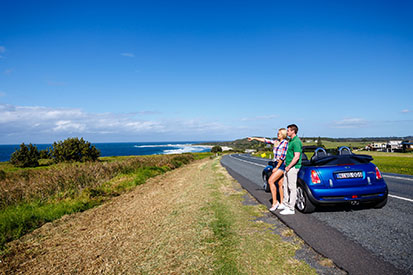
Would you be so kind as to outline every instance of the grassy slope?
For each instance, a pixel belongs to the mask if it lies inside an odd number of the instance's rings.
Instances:
[[[314,274],[316,272],[303,262],[295,258],[296,251],[301,248],[302,242],[291,232],[285,232],[291,237],[291,241],[284,241],[281,237],[270,230],[271,226],[259,220],[268,211],[261,205],[242,205],[246,193],[226,172],[219,164],[219,159],[212,160],[202,160],[152,179],[146,183],[102,206],[47,225],[26,236],[23,240],[11,244],[9,256],[3,259],[4,264],[0,263],[0,272],[27,273],[65,273],[150,274]]]
[[[0,208],[0,251],[4,249],[4,245],[8,242],[16,239],[46,223],[60,218],[64,215],[83,211],[92,208],[113,197],[121,194],[143,183],[148,179],[171,170],[168,166],[157,167],[156,165],[150,166],[149,164],[145,167],[132,168],[124,169],[126,172],[113,175],[113,178],[101,184],[83,188],[79,190],[69,189],[64,192],[52,193],[45,189],[43,198],[36,197],[20,200],[14,199],[14,203]],[[7,163],[2,163],[1,167],[5,173],[18,174],[17,176],[28,174],[32,171],[43,170],[44,177],[48,176],[48,170],[53,173],[53,169],[58,169],[65,168],[68,173],[76,170],[70,169],[70,164],[61,164],[48,166],[37,168],[15,168]],[[102,159],[103,162],[113,162],[131,159],[133,157],[107,157]],[[198,159],[208,157],[210,153],[200,153],[192,155],[194,159]],[[173,163],[173,167],[178,167],[183,164],[171,158],[170,162]],[[153,159],[162,158],[161,156],[154,156]],[[1,190],[7,191],[7,189],[2,188]],[[72,164],[78,167],[79,164]],[[79,172],[73,172],[75,175]]]

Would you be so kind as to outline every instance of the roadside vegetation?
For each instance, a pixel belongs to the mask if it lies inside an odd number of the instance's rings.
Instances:
[[[149,180],[145,183],[99,207],[48,224],[21,239],[10,244],[9,253],[0,264],[0,273],[39,274],[46,272],[56,274],[66,273],[105,274],[183,274],[314,274],[317,272],[303,261],[296,258],[297,252],[304,244],[293,232],[281,223],[271,224],[265,222],[269,211],[262,205],[252,203],[244,204],[246,197],[253,200],[225,170],[219,163],[219,157],[191,163],[186,166]],[[136,173],[126,175],[134,179]]]
[[[233,186],[237,184],[228,175],[216,160],[212,165],[214,180],[208,185],[210,199],[208,201],[207,206],[203,208],[203,221],[213,233],[206,241],[214,244],[213,249],[215,273],[220,274],[309,274],[316,273],[310,267],[294,258],[296,250],[301,248],[302,243],[297,239],[292,242],[284,242],[280,236],[273,233],[270,225],[259,220],[268,210],[262,205],[242,205],[246,191],[236,190]],[[283,234],[294,234],[285,232]]]
[[[5,243],[20,237],[45,223],[59,218],[66,214],[82,211],[98,205],[112,197],[117,196],[143,183],[149,178],[177,168],[196,159],[207,157],[212,153],[198,153],[197,154],[165,155],[128,157],[106,157],[94,162],[88,161],[84,163],[78,162],[63,162],[55,164],[49,160],[42,160],[48,164],[34,168],[22,168],[16,167],[7,162],[0,164],[0,250],[4,249]]]
[[[48,148],[44,150],[38,150],[37,147],[31,144],[25,145],[23,142],[17,150],[11,154],[10,163],[11,164],[17,167],[36,167],[40,165],[39,159],[43,159],[52,160],[56,163],[63,162],[75,162],[96,161],[100,155],[100,151],[95,146],[81,138],[80,139],[76,137],[77,138],[69,138],[63,141],[54,142],[52,148]],[[51,162],[45,163],[43,160],[43,165],[50,163]]]

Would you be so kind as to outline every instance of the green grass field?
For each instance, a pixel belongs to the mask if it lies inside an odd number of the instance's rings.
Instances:
[[[372,142],[334,142],[330,141],[322,140],[322,145],[327,149],[333,149],[338,148],[342,146],[346,146],[352,148],[363,148],[367,145],[371,143]],[[315,142],[305,142],[304,141],[303,146],[313,146],[318,144]]]

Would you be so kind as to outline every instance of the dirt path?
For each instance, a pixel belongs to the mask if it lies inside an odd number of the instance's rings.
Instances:
[[[0,272],[5,274],[16,273],[39,274],[72,274],[76,273],[87,274],[155,274],[210,273],[215,270],[225,268],[226,260],[234,255],[238,255],[232,267],[256,274],[259,270],[244,270],[261,264],[255,264],[251,250],[257,241],[250,238],[263,234],[258,240],[262,239],[271,246],[281,245],[285,249],[298,245],[284,242],[270,235],[260,225],[250,221],[252,227],[246,231],[245,225],[236,235],[226,227],[236,226],[237,221],[225,214],[214,215],[213,209],[225,209],[225,201],[216,201],[218,197],[225,196],[232,197],[240,192],[232,188],[233,181],[216,160],[209,159],[196,162],[152,179],[132,191],[96,208],[80,213],[64,217],[57,221],[45,225],[11,244],[11,255],[0,264]],[[286,273],[292,272],[306,274],[312,269],[294,258],[294,253],[288,252],[287,258],[279,257],[285,266],[277,265]],[[257,206],[254,211],[248,208],[252,217],[257,215]],[[217,180],[226,184],[214,187]],[[237,251],[227,249],[231,246],[237,246]],[[228,226],[222,221],[232,221]],[[220,240],[228,237],[230,242]],[[273,242],[264,238],[275,238]],[[258,259],[264,255],[255,255]]]

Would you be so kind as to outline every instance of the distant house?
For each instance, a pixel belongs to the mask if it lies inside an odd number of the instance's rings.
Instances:
[[[401,152],[403,151],[403,147],[402,142],[401,140],[392,140],[387,143],[386,150],[388,152]]]
[[[375,151],[386,151],[387,145],[387,143],[385,142],[374,142],[370,144],[369,144],[366,149],[368,150]]]
[[[413,140],[404,140],[403,142],[402,140],[402,144],[401,142],[403,152],[404,152],[408,151],[413,150]]]
[[[254,153],[258,150],[254,149],[247,149],[246,148],[245,153]]]

